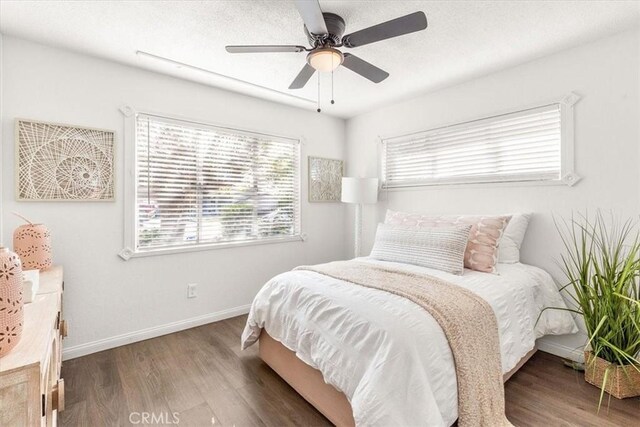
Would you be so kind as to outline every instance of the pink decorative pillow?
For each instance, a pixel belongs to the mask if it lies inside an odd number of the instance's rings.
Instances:
[[[512,216],[436,216],[423,214],[399,212],[388,209],[385,220],[386,224],[407,226],[419,228],[448,227],[459,225],[470,225],[471,227],[464,257],[464,266],[472,270],[493,273],[497,262],[499,242]]]

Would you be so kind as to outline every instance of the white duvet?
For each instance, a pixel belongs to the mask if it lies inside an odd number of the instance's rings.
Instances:
[[[260,291],[254,300],[242,338],[243,349],[256,342],[263,327],[274,338],[296,353],[301,360],[322,372],[325,381],[344,393],[350,401],[357,425],[375,426],[450,426],[457,418],[457,386],[453,359],[446,337],[437,323],[423,308],[400,296],[348,283],[309,271],[290,271],[274,277]],[[543,335],[575,333],[578,328],[567,311],[546,310],[536,326],[536,319],[544,306],[566,307],[551,277],[542,269],[522,264],[499,264],[498,275],[466,270],[461,277],[422,267],[363,258],[359,260],[439,277],[475,292],[491,305],[498,319],[503,373],[512,369],[522,357],[534,347],[535,340]]]

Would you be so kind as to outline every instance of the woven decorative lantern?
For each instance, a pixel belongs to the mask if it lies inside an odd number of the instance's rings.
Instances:
[[[20,226],[14,231],[13,238],[13,248],[20,258],[22,265],[25,270],[29,270],[36,269],[41,270],[49,268],[52,264],[51,245],[51,236],[47,227],[42,224],[34,224],[30,222],[23,217],[18,215],[29,223]]]
[[[11,252],[8,248],[0,247],[0,358],[16,346],[21,337],[24,319],[23,302],[23,287],[22,285],[23,277],[20,259],[17,254]]]

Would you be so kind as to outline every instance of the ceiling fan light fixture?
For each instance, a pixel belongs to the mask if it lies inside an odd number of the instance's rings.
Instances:
[[[344,59],[343,53],[334,48],[328,47],[323,48],[319,48],[312,51],[308,54],[307,59],[308,64],[316,70],[320,72],[331,72],[340,66]]]
[[[289,89],[301,89],[307,84],[316,71],[329,73],[342,66],[374,83],[379,83],[389,77],[389,73],[352,54],[340,52],[336,47],[352,48],[366,45],[424,30],[428,25],[425,13],[420,11],[387,21],[344,35],[346,26],[343,18],[335,13],[323,12],[317,0],[295,0],[296,5],[304,23],[304,31],[312,49],[299,45],[230,45],[225,48],[230,53],[262,53],[309,52],[306,59],[306,63],[289,86]]]

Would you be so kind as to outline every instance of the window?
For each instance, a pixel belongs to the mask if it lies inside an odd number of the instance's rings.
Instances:
[[[292,238],[300,235],[299,178],[299,141],[290,139],[143,114],[135,114],[135,225],[134,229],[135,253],[156,251],[160,249],[173,249],[248,242],[264,242]]]
[[[439,128],[404,136],[382,140],[383,146],[382,165],[383,187],[391,188],[445,184],[538,181],[563,182],[571,185],[579,179],[572,171],[572,108],[578,97],[574,94],[562,102]]]

